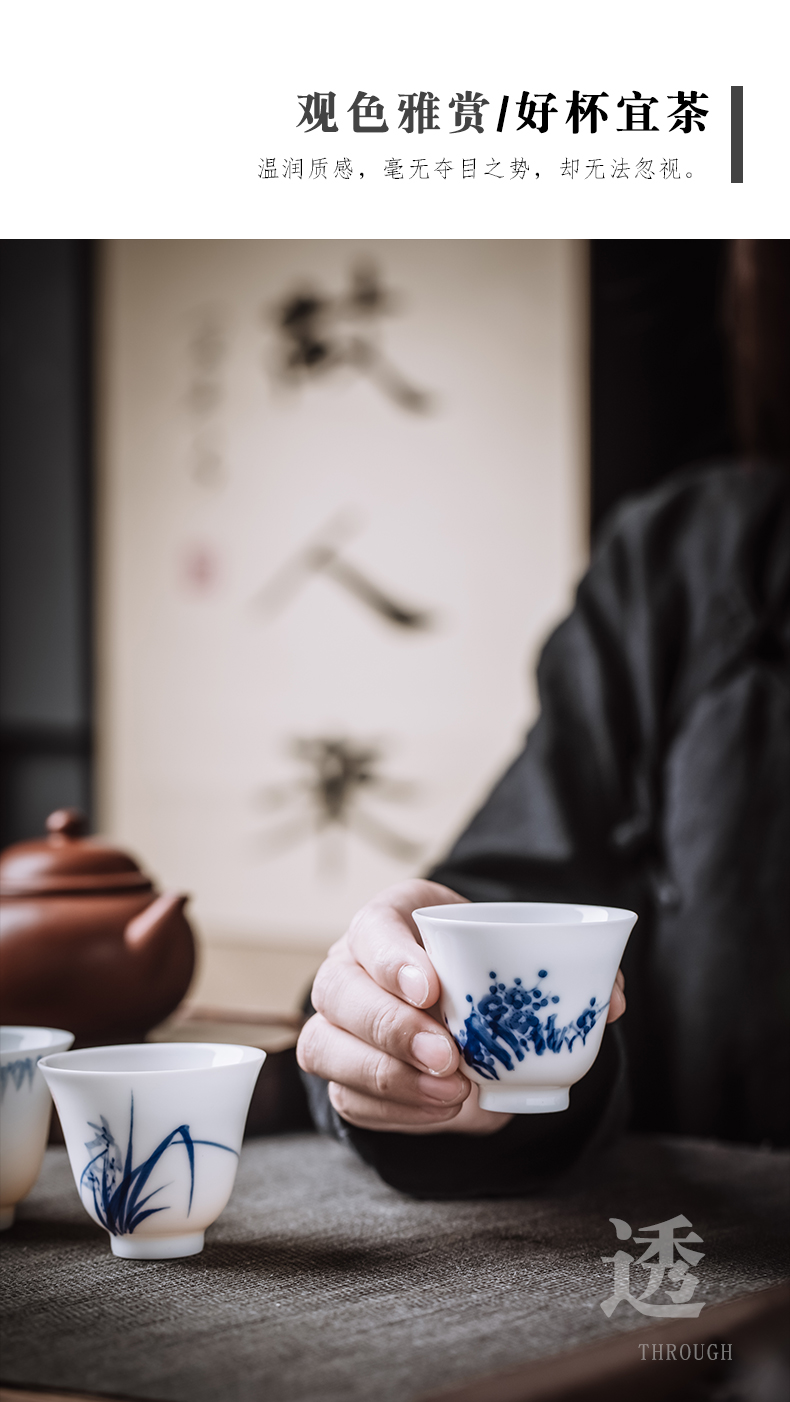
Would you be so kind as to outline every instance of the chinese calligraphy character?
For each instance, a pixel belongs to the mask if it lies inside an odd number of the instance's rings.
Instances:
[[[579,159],[565,159],[562,163],[561,176],[568,176],[572,179],[578,174],[579,166]]]
[[[384,176],[394,179],[402,179],[402,163],[401,159],[395,158],[391,158],[385,162]]]
[[[323,157],[312,159],[310,178],[315,179],[321,178],[326,179],[327,158]]]
[[[529,168],[524,158],[515,158],[511,163],[511,168],[512,172],[511,179],[519,178],[523,180]]]
[[[581,122],[588,119],[590,123],[589,130],[591,134],[595,134],[597,130],[597,121],[599,116],[603,121],[608,120],[607,114],[597,105],[600,98],[609,96],[605,91],[599,94],[580,94],[578,90],[573,90],[573,98],[567,100],[570,110],[565,123],[572,122],[572,134],[578,134]],[[583,106],[586,101],[587,107]]]
[[[283,172],[283,176],[288,179],[295,178],[302,179],[302,159],[290,158],[284,162]]]
[[[471,178],[471,179],[475,178],[475,158],[470,158],[468,159],[464,159],[462,165],[463,177],[464,179]]]
[[[492,159],[489,160],[488,167],[485,171],[485,175],[494,176],[492,177],[501,179],[505,177],[496,173],[501,161],[499,161]]]
[[[281,614],[291,603],[296,595],[314,578],[328,579],[380,621],[406,631],[421,631],[433,628],[436,620],[430,611],[409,605],[379,584],[349,558],[345,551],[345,545],[360,529],[360,521],[355,513],[343,512],[331,518],[269,577],[252,601],[260,616],[269,620]]]
[[[221,485],[226,475],[221,444],[221,407],[225,392],[225,376],[228,348],[223,315],[215,308],[206,307],[196,312],[188,338],[188,362],[189,372],[186,400],[191,419],[192,441],[190,446],[191,470],[195,480],[206,488]],[[185,575],[188,582],[197,589],[207,589],[217,581],[217,561],[211,546],[195,544],[184,559]]]
[[[629,164],[625,162],[623,158],[615,159],[612,164],[612,178],[623,178],[628,179],[628,172],[630,168]]]
[[[260,178],[268,179],[273,178],[278,178],[275,166],[275,158],[267,158],[260,161],[258,174]]]
[[[669,159],[664,158],[661,163],[660,169],[664,179],[680,179],[678,168],[678,158]]]
[[[416,175],[421,179],[428,179],[429,175],[427,167],[427,161],[422,159],[412,160],[412,173],[409,179],[414,179]]]
[[[275,324],[279,339],[278,369],[284,379],[296,384],[336,370],[351,371],[365,377],[400,408],[415,413],[428,412],[431,407],[431,396],[410,383],[378,345],[379,320],[391,308],[392,298],[382,285],[374,269],[362,266],[355,271],[350,291],[343,296],[329,297],[310,290],[294,292],[277,310]]]
[[[634,1243],[646,1245],[645,1251],[636,1259],[626,1251],[619,1250],[612,1256],[603,1256],[601,1261],[614,1264],[614,1293],[600,1305],[609,1318],[621,1300],[626,1301],[640,1313],[652,1317],[697,1318],[705,1303],[689,1303],[699,1281],[689,1273],[689,1265],[697,1266],[705,1254],[692,1249],[687,1243],[700,1243],[703,1239],[693,1231],[681,1240],[675,1237],[676,1230],[691,1227],[691,1222],[683,1214],[640,1230],[654,1235],[633,1238]],[[645,1265],[649,1273],[646,1289],[637,1297],[631,1293],[630,1271],[633,1264]],[[620,1242],[631,1238],[631,1226],[621,1219],[611,1218]],[[650,1299],[662,1287],[672,1304],[654,1304]],[[664,1285],[665,1274],[675,1288]],[[681,1259],[676,1262],[675,1251]]]
[[[671,101],[677,101],[678,105],[677,109],[668,115],[676,119],[669,131],[679,128],[686,134],[690,133],[694,123],[701,131],[705,130],[705,124],[699,119],[707,115],[708,109],[703,109],[697,106],[699,99],[707,99],[707,94],[693,90],[687,95],[681,90],[676,94],[668,96]]]
[[[592,159],[587,162],[587,173],[584,179],[589,179],[592,175],[597,180],[605,179],[605,174],[603,168],[603,161],[599,159]]]
[[[353,129],[355,133],[383,133],[388,131],[388,126],[384,118],[384,109],[377,96],[365,92],[360,90],[348,111],[353,112]]]
[[[623,129],[618,127],[617,131],[658,131],[657,127],[650,125],[650,105],[657,103],[657,98],[653,97],[642,99],[641,94],[638,90],[633,90],[633,99],[627,99],[621,97],[617,104],[618,108],[625,107],[626,125]]]
[[[523,91],[518,114],[521,124],[516,130],[520,132],[526,125],[544,135],[547,131],[549,115],[557,112],[556,108],[550,106],[551,101],[555,100],[556,95],[550,92],[543,94],[534,94],[534,98],[530,100],[528,91]],[[540,126],[535,123],[538,100],[541,100],[540,111]]]
[[[488,101],[478,92],[472,93],[470,89],[464,93],[458,92],[456,97],[450,101],[449,106],[455,109],[454,119],[455,123],[455,134],[472,129],[479,134],[483,134],[482,117],[482,106],[488,105]]]
[[[337,132],[338,128],[334,121],[334,112],[335,92],[324,93],[316,92],[311,94],[299,95],[298,100],[302,108],[302,117],[296,127],[306,124],[306,131],[312,131],[321,130],[327,132]]]
[[[266,810],[283,812],[283,819],[265,834],[262,844],[263,856],[271,858],[331,829],[340,834],[351,832],[358,838],[395,859],[413,863],[422,851],[421,845],[401,835],[367,808],[365,798],[371,794],[386,802],[407,802],[414,789],[407,783],[394,781],[381,772],[384,755],[380,744],[355,740],[347,736],[332,735],[294,738],[288,746],[294,761],[302,766],[302,772],[287,784],[268,787],[258,797]],[[330,846],[323,861],[329,870],[336,867],[343,853]]]
[[[653,180],[653,171],[652,169],[653,163],[652,159],[646,159],[640,158],[636,163],[635,178],[643,178],[649,180]]]
[[[446,180],[447,173],[452,170],[452,164],[447,159],[443,158],[435,165],[435,171],[440,174],[442,178]]]
[[[336,163],[335,173],[335,178],[339,177],[345,180],[349,180],[353,173],[352,167],[349,158],[344,158]]]
[[[416,128],[418,134],[422,134],[426,130],[438,130],[438,113],[439,99],[431,92],[422,92],[407,94],[399,94],[401,101],[399,105],[399,111],[403,114],[398,129],[404,129],[408,134],[412,134]]]

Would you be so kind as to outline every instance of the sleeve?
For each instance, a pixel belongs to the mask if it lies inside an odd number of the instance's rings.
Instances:
[[[620,1033],[617,1024],[607,1027],[598,1058],[586,1077],[572,1088],[570,1109],[555,1115],[517,1115],[498,1133],[488,1136],[452,1134],[415,1135],[359,1129],[343,1120],[329,1101],[327,1083],[319,1077],[302,1072],[316,1129],[349,1144],[391,1187],[420,1199],[447,1200],[528,1195],[539,1191],[585,1158],[607,1147],[625,1127],[629,1106],[626,1065]]]
[[[579,587],[574,610],[547,641],[538,666],[539,718],[524,748],[445,858],[428,874],[473,900],[570,900],[598,904],[626,904],[639,882],[654,827],[658,732],[655,693],[662,686],[660,628],[649,608],[644,551],[634,540],[639,522],[627,519],[622,527],[613,531]]]
[[[537,668],[541,713],[524,749],[449,853],[428,875],[473,900],[554,900],[625,906],[643,914],[654,810],[655,687],[661,685],[656,660],[660,655],[655,619],[648,615],[645,577],[652,557],[663,551],[660,538],[646,553],[639,508],[632,508],[619,528],[617,521],[580,586],[574,610],[549,639]],[[572,1089],[570,1110],[557,1115],[515,1116],[499,1134],[482,1137],[449,1134],[418,1136],[361,1130],[345,1123],[334,1111],[321,1081],[308,1088],[317,1126],[351,1143],[388,1183],[415,1196],[453,1198],[512,1195],[535,1191],[609,1139],[626,1123],[628,1110],[625,1040],[617,1024],[607,1028],[600,1053],[590,1073]]]

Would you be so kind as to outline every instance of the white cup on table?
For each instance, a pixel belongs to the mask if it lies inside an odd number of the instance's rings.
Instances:
[[[511,1113],[551,1113],[569,1108],[569,1088],[588,1072],[599,1052],[611,993],[622,954],[637,917],[634,912],[613,908],[561,903],[466,903],[426,907],[413,911],[425,948],[441,981],[441,1013],[461,1052],[463,1073],[479,1086],[479,1104],[483,1109]]]
[[[205,1230],[225,1208],[234,1186],[248,1106],[266,1052],[250,1046],[208,1043],[159,1043],[98,1047],[48,1056],[40,1065],[58,1109],[75,1183],[86,1211],[108,1232],[113,1255],[126,1258],[161,1259],[195,1255],[203,1249]]]
[[[2,1026],[0,1030],[0,1230],[6,1230],[13,1224],[16,1206],[30,1191],[39,1175],[48,1137],[52,1102],[46,1082],[39,1068],[41,1058],[51,1052],[66,1051],[75,1039],[70,1032],[60,1029],[24,1026]]]

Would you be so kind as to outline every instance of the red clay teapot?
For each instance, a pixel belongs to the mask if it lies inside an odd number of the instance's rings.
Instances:
[[[183,912],[187,897],[173,893],[157,894],[150,879],[130,856],[99,839],[83,837],[87,821],[76,809],[62,809],[47,820],[48,838],[14,844],[0,856],[0,1019],[3,1023],[65,1027],[83,1044],[135,1040],[166,1017],[182,999],[193,975],[194,938]]]

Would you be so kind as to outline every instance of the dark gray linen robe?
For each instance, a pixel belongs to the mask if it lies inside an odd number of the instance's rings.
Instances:
[[[526,745],[432,877],[473,900],[566,900],[626,907],[640,915],[624,959],[629,1009],[619,1026],[608,1028],[594,1070],[571,1091],[571,1110],[553,1116],[518,1116],[499,1134],[478,1140],[456,1135],[412,1136],[357,1130],[331,1111],[323,1084],[309,1077],[308,1093],[318,1125],[344,1137],[393,1185],[420,1196],[498,1195],[531,1191],[577,1160],[628,1118],[633,1128],[779,1145],[790,1143],[790,470],[765,463],[689,469],[616,511],[602,536],[571,613],[549,639],[538,667],[541,713]]]

